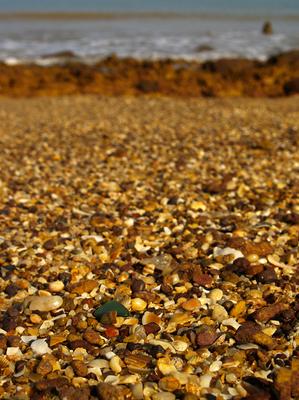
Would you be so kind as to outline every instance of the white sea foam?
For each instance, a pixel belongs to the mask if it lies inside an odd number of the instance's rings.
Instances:
[[[183,58],[187,60],[213,60],[225,57],[243,57],[263,60],[273,54],[299,47],[299,28],[297,22],[291,22],[275,21],[273,35],[261,35],[261,20],[240,21],[232,19],[214,20],[178,19],[174,18],[165,20],[159,19],[108,21],[20,21],[16,24],[1,21],[0,30],[0,60],[10,64],[35,61],[42,65],[46,65],[63,61],[55,56],[44,59],[43,56],[68,50],[74,53],[82,60],[87,62],[99,60],[113,53],[121,57],[131,56],[142,59],[172,58],[174,59]]]

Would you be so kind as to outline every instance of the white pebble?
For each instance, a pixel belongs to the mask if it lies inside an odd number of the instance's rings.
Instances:
[[[209,294],[208,297],[215,303],[221,300],[223,296],[223,291],[221,289],[217,288],[213,289]]]
[[[116,373],[120,373],[122,369],[121,365],[121,361],[120,357],[116,355],[111,359],[109,364],[112,371]]]
[[[216,304],[213,309],[212,316],[213,319],[219,322],[221,322],[229,317],[229,316],[226,309],[222,306],[218,304]]]
[[[43,355],[47,353],[51,353],[51,350],[48,345],[46,341],[46,339],[38,339],[31,343],[31,349],[38,355]]]
[[[58,281],[50,282],[49,285],[49,291],[52,292],[56,293],[62,291],[64,288],[64,283],[62,281],[56,280]]]
[[[216,361],[212,362],[209,368],[209,369],[211,372],[215,372],[219,371],[222,365],[222,362],[220,361]]]
[[[227,374],[225,379],[226,379],[227,382],[232,384],[232,383],[236,382],[237,379],[235,374],[231,373],[230,373],[228,374]]]
[[[210,387],[210,383],[212,379],[212,375],[208,374],[205,374],[199,377],[199,383],[202,388],[208,388]]]
[[[32,310],[38,310],[42,312],[55,310],[59,308],[60,308],[63,303],[63,299],[59,296],[32,296],[30,300],[30,304],[29,309]]]

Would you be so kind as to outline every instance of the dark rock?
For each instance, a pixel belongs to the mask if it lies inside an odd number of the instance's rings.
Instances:
[[[157,81],[147,80],[140,80],[136,85],[136,89],[144,93],[148,93],[157,92],[159,91],[159,84]]]
[[[203,44],[198,46],[197,46],[195,50],[197,52],[202,52],[213,51],[214,49],[213,47],[207,44]]]
[[[275,271],[274,268],[268,266],[260,273],[256,275],[257,282],[258,281],[262,283],[269,283],[274,282],[277,280],[277,276]]]
[[[269,35],[273,34],[273,30],[272,23],[270,21],[266,21],[263,25],[262,29],[262,33],[265,35]]]
[[[295,78],[286,82],[284,86],[284,93],[287,95],[291,95],[298,94],[299,92],[299,78]]]
[[[132,281],[131,286],[132,291],[135,292],[143,291],[145,289],[145,285],[144,281],[140,279],[135,279],[135,277]]]
[[[15,296],[18,292],[20,288],[19,287],[19,286],[13,283],[11,284],[10,284],[5,288],[5,292],[8,296],[10,298]]]
[[[73,52],[68,50],[64,50],[66,51],[62,51],[48,54],[43,55],[42,58],[45,59],[59,58],[62,59],[73,59],[77,58],[77,55]]]

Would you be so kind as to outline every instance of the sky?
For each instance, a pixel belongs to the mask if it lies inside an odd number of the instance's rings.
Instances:
[[[263,11],[267,10],[271,13],[290,13],[299,12],[299,0],[253,0],[249,1],[237,0],[144,0],[0,0],[0,11],[93,11],[106,12],[119,11],[185,11],[198,11],[221,12],[219,13],[239,12],[255,14],[262,10]]]

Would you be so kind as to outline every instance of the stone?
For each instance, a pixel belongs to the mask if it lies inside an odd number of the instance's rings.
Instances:
[[[272,319],[277,315],[288,309],[289,307],[288,305],[281,303],[276,303],[271,305],[263,307],[254,312],[253,315],[256,320],[260,322],[264,322],[265,323]]]
[[[59,281],[54,281],[49,283],[49,291],[52,292],[59,292],[63,290],[64,288],[64,284],[63,282],[58,280]]]
[[[206,325],[202,325],[201,327],[200,325],[199,331],[196,336],[196,342],[198,346],[203,347],[208,347],[214,343],[218,337],[218,335],[215,330],[215,329]]]
[[[88,368],[83,361],[79,360],[73,360],[71,363],[71,367],[72,367],[76,375],[80,377],[85,377],[88,373]]]
[[[145,310],[147,306],[147,302],[140,298],[133,298],[131,302],[131,307],[133,311],[135,311],[140,312]]]
[[[46,311],[52,311],[57,309],[61,307],[63,303],[63,301],[62,297],[58,296],[33,296],[28,300],[30,301],[29,305],[29,309],[33,311],[36,310],[43,312]]]
[[[96,389],[98,397],[99,400],[125,400],[125,396],[122,392],[121,389],[116,386],[111,385],[106,383],[101,383],[97,385]]]
[[[181,304],[181,306],[184,310],[189,311],[195,311],[199,308],[201,304],[199,300],[194,298],[193,298],[191,299],[190,299]]]
[[[262,28],[262,33],[265,35],[269,35],[273,34],[273,30],[272,23],[269,21],[265,21]]]
[[[284,88],[284,93],[287,95],[294,95],[299,93],[299,78],[295,78],[288,80],[284,85],[283,90]]]
[[[83,337],[87,342],[93,345],[97,345],[100,346],[104,343],[104,339],[102,339],[99,333],[94,330],[90,328],[89,328],[84,332]]]
[[[30,346],[34,353],[38,355],[43,355],[47,353],[51,353],[51,350],[48,345],[46,341],[46,339],[38,339],[34,341],[33,341]]]
[[[73,285],[70,290],[72,292],[70,293],[75,293],[80,295],[84,293],[89,293],[94,289],[98,287],[98,282],[95,280],[81,280],[81,281]]]

